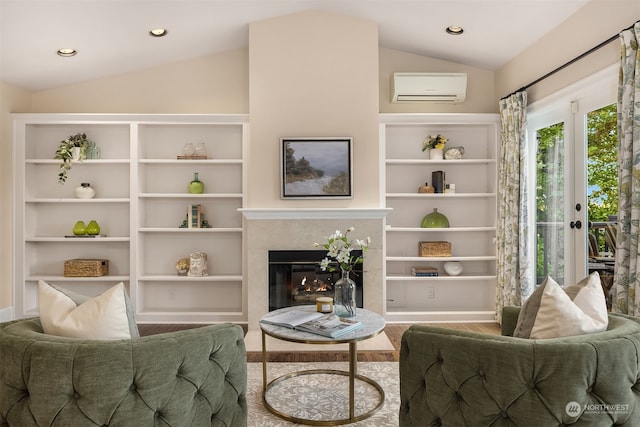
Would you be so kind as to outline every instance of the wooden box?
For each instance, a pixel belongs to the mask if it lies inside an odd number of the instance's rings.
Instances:
[[[444,241],[420,241],[419,244],[419,256],[424,257],[446,257],[451,256],[451,243]]]
[[[108,275],[109,271],[109,261],[105,259],[72,259],[64,261],[64,277],[96,277]]]

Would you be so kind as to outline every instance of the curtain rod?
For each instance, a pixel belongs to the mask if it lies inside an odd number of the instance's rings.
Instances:
[[[556,73],[578,61],[596,51],[620,37],[620,33],[633,28],[635,24],[640,23],[640,19],[629,26],[623,29],[619,33],[612,36],[611,37],[585,52],[567,62],[544,75],[513,92],[507,95],[500,99],[503,100],[518,92],[523,91],[536,84],[542,81]]]

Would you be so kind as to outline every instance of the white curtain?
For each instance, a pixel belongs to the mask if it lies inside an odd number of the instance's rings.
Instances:
[[[633,27],[620,33],[620,38],[622,43],[618,95],[618,157],[619,179],[619,199],[617,241],[615,256],[616,263],[613,287],[612,311],[633,316],[640,316],[640,189],[640,54],[638,48],[640,41],[640,22],[637,22]]]
[[[498,189],[497,260],[496,319],[502,324],[502,309],[506,306],[520,305],[533,292],[533,282],[532,273],[528,260],[529,247],[528,242],[528,209],[527,205],[528,193],[528,176],[527,159],[528,147],[526,133],[526,115],[527,95],[525,91],[520,91],[500,101],[501,128],[501,146],[499,164]]]

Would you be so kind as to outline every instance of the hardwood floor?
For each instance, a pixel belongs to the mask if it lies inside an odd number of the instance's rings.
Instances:
[[[388,324],[385,328],[386,335],[394,347],[394,351],[358,351],[358,361],[381,362],[387,362],[398,361],[402,334],[411,325],[407,324]],[[312,352],[268,352],[268,360],[272,362],[319,362],[348,361],[348,353],[344,351],[335,351],[327,352],[316,351]],[[500,334],[500,326],[495,323],[439,323],[430,325],[438,327],[498,335]],[[142,324],[138,325],[141,336],[170,332],[199,327],[204,325],[183,324]],[[262,362],[261,352],[247,352],[247,362]],[[243,327],[246,334],[246,326]]]

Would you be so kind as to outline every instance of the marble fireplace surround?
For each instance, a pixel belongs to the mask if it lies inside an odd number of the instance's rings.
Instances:
[[[248,330],[259,330],[259,319],[268,312],[268,250],[309,250],[318,249],[313,245],[315,241],[321,243],[337,229],[344,230],[351,226],[355,227],[352,237],[362,239],[370,236],[371,242],[365,260],[363,308],[384,315],[385,290],[384,285],[384,254],[383,247],[385,218],[390,209],[376,208],[369,209],[357,208],[335,208],[315,209],[311,208],[289,209],[265,209],[247,208],[241,209],[245,222],[244,244],[247,249],[245,263],[246,267]]]

